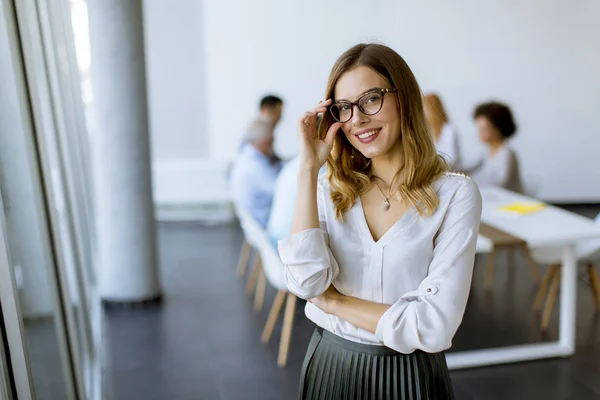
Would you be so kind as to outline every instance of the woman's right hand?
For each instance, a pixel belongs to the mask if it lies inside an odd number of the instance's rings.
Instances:
[[[326,161],[331,151],[334,137],[341,127],[342,123],[336,122],[330,126],[324,140],[318,137],[316,122],[318,113],[325,113],[333,100],[329,99],[321,102],[315,108],[303,114],[299,121],[300,140],[299,151],[299,156],[300,168],[306,171],[316,174]]]

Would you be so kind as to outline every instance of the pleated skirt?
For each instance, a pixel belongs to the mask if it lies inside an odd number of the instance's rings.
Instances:
[[[409,354],[399,353],[387,347],[362,344],[350,341],[324,330],[318,328],[312,336],[302,368],[299,395],[299,400],[453,400],[454,395],[444,353],[427,353],[419,351]]]

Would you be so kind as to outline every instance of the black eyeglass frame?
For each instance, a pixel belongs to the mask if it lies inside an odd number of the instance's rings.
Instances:
[[[354,102],[345,101],[333,102],[329,107],[329,111],[331,115],[337,122],[344,123],[350,121],[353,117],[354,109],[355,105],[359,110],[362,113],[370,116],[375,115],[381,111],[385,98],[385,94],[389,93],[393,93],[397,91],[395,88],[375,88],[366,92],[362,95]],[[381,104],[378,110],[372,113],[367,113],[364,109],[360,103],[362,99],[369,95],[374,93],[380,93],[382,96]],[[335,105],[336,106],[341,104],[345,104],[350,106],[350,117],[343,121],[336,117],[333,110]]]

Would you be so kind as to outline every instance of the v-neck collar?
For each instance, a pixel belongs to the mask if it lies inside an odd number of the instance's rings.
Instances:
[[[356,202],[358,216],[360,228],[365,236],[369,239],[370,243],[379,246],[384,246],[388,243],[400,232],[418,215],[418,213],[414,205],[409,208],[378,240],[375,240],[369,228],[361,199],[358,195]]]

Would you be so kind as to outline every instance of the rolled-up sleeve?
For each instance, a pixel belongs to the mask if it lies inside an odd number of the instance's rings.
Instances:
[[[405,354],[418,350],[433,353],[448,349],[463,317],[470,289],[482,206],[481,196],[478,187],[472,180],[468,179],[455,193],[434,241],[433,257],[429,267],[427,277],[422,281],[417,290],[405,294],[384,313],[379,322],[375,334],[384,345]]]
[[[324,208],[324,197],[322,183],[319,183],[317,193],[320,227],[298,232],[287,238],[280,241],[278,246],[280,257],[284,265],[284,274],[287,287],[293,293],[303,299],[310,299],[320,295],[328,288],[339,273],[339,267],[330,249]]]

